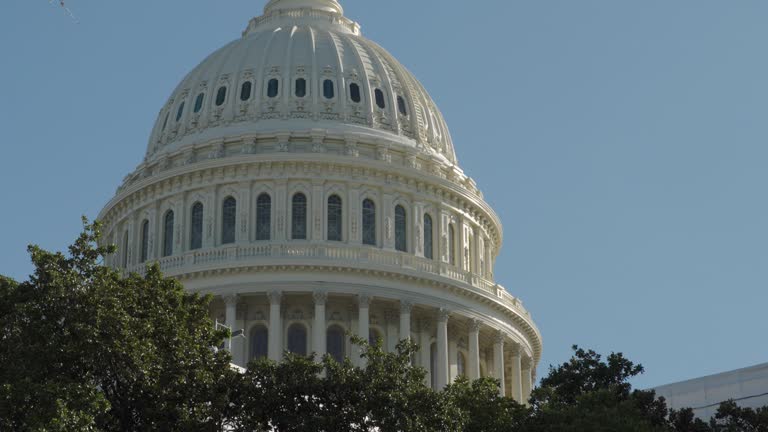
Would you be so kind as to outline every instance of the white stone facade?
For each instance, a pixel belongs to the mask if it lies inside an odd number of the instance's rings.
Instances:
[[[528,397],[542,349],[541,335],[521,302],[494,281],[492,268],[503,239],[500,222],[474,183],[457,165],[452,143],[441,115],[419,83],[383,49],[359,35],[359,25],[344,17],[336,0],[271,0],[263,16],[252,20],[242,38],[213,54],[187,76],[160,113],[143,163],[127,177],[100,215],[109,240],[120,246],[110,265],[141,273],[147,262],[158,261],[164,273],[178,278],[191,291],[215,294],[211,315],[247,334],[231,347],[236,364],[243,365],[256,354],[278,359],[284,350],[304,345],[300,352],[340,352],[360,362],[348,341],[340,348],[335,338],[339,331],[380,337],[388,351],[402,338],[410,337],[423,347],[414,361],[428,370],[430,383],[439,389],[459,375],[499,377],[505,384],[501,391],[522,401]],[[273,78],[286,88],[274,96]]]
[[[733,399],[739,406],[753,408],[768,406],[768,362],[754,366],[665,385],[654,388],[658,396],[665,397],[668,407],[676,409],[692,408],[696,416],[707,421],[714,416],[721,402]]]

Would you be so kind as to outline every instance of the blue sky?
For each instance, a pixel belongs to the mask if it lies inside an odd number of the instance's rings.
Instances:
[[[347,15],[362,24],[364,34],[389,50],[421,80],[441,108],[449,124],[463,169],[475,179],[505,224],[505,244],[497,262],[496,279],[524,301],[543,333],[545,350],[539,373],[569,357],[572,343],[604,352],[619,350],[648,369],[634,384],[647,387],[768,361],[766,306],[768,302],[768,120],[767,1],[661,0],[626,1],[606,0],[383,1],[341,0]],[[80,231],[80,215],[95,216],[123,178],[141,161],[155,116],[178,81],[206,55],[238,36],[250,17],[260,14],[264,0],[190,1],[144,1],[66,0],[79,24],[46,0],[5,0],[0,11],[0,82],[5,83],[0,105],[0,228],[0,273],[22,280],[32,270],[24,247],[29,243],[62,250]]]

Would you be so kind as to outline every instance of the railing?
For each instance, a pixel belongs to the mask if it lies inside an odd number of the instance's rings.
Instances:
[[[362,246],[315,244],[270,243],[262,244],[233,245],[226,247],[212,248],[188,252],[182,255],[160,258],[158,262],[162,271],[171,274],[177,274],[195,270],[195,267],[205,267],[214,265],[263,260],[267,261],[271,259],[283,261],[295,259],[344,263],[352,265],[364,266],[370,264],[395,270],[410,270],[450,279],[467,285],[495,298],[524,316],[530,318],[530,314],[523,306],[519,299],[513,296],[502,286],[477,274],[465,271],[452,265],[434,260],[398,252]],[[128,268],[131,272],[143,273],[146,267],[144,263]]]

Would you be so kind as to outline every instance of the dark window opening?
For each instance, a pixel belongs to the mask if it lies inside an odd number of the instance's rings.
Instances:
[[[279,82],[278,80],[273,78],[269,80],[268,84],[267,95],[269,98],[273,98],[277,97],[279,90]]]
[[[361,101],[361,96],[359,84],[353,83],[351,84],[350,85],[350,97],[353,102],[358,103]]]
[[[407,108],[404,98],[398,95],[397,99],[398,109],[401,115],[407,116]]]
[[[236,220],[236,201],[233,197],[229,197],[224,200],[222,208],[222,244],[229,244],[235,242]]]
[[[379,89],[375,89],[375,98],[376,104],[379,108],[383,109],[386,107],[385,102],[384,95],[383,91]]]
[[[252,87],[252,83],[249,81],[247,81],[242,84],[240,97],[241,101],[246,101],[251,98]]]
[[[194,250],[202,248],[203,226],[203,204],[199,202],[193,205],[191,217],[190,238],[190,249]]]
[[[179,106],[178,111],[177,109],[176,122],[177,122],[180,120],[183,114],[185,104],[183,101]]]
[[[296,97],[305,97],[307,92],[306,91],[306,81],[304,78],[300,78],[295,81],[295,93]]]
[[[305,195],[301,193],[298,193],[293,196],[292,203],[292,239],[299,240],[306,240],[307,236],[307,200]]]
[[[202,109],[204,98],[204,93],[200,93],[197,97],[195,103],[194,109],[194,113],[198,113]]]
[[[220,106],[223,105],[226,99],[227,87],[223,86],[218,89],[215,104],[216,102],[216,106]]]
[[[334,84],[332,80],[326,79],[323,84],[323,93],[325,98],[328,99],[333,99],[335,95],[334,86]]]

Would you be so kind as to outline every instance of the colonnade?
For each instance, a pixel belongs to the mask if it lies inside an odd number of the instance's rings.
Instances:
[[[528,401],[535,373],[531,356],[523,347],[506,333],[475,317],[470,317],[442,308],[418,304],[406,299],[390,299],[375,297],[376,302],[387,306],[386,337],[385,349],[392,350],[397,340],[412,339],[421,347],[414,362],[428,371],[426,383],[436,389],[442,389],[460,375],[465,375],[472,380],[485,376],[495,377],[501,382],[500,393],[521,402]],[[289,348],[285,332],[289,322],[296,322],[296,317],[286,317],[286,308],[306,307],[311,316],[299,317],[306,326],[306,353],[315,353],[319,358],[328,352],[327,331],[337,321],[329,320],[329,292],[320,290],[309,293],[271,291],[264,293],[233,294],[223,296],[225,323],[233,329],[245,329],[246,338],[250,338],[254,323],[267,328],[268,336],[266,357],[277,362]],[[331,294],[336,303],[347,305],[351,316],[357,319],[348,319],[343,327],[365,339],[372,334],[371,311],[373,298],[368,294]],[[250,339],[235,339],[232,344],[233,357],[238,364],[245,364],[250,358],[245,349]],[[256,319],[247,319],[238,307],[254,301],[260,309],[266,296],[268,303],[268,313],[259,313]],[[352,346],[347,354],[355,365],[365,366],[359,350]],[[457,347],[457,340],[461,340],[461,347]],[[311,300],[307,299],[307,294],[311,294]]]

